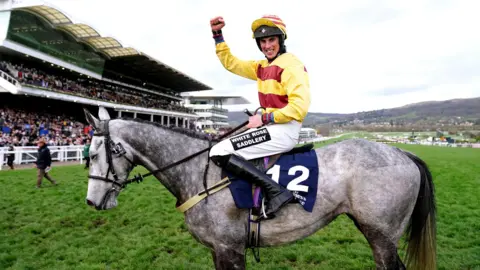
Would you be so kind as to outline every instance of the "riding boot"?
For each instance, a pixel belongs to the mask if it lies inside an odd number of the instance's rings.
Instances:
[[[287,204],[295,198],[292,193],[274,181],[267,175],[262,172],[251,163],[235,155],[231,155],[224,168],[235,175],[253,183],[256,185],[261,186],[265,193],[267,204],[265,211],[267,218],[273,218],[275,213],[283,206]]]

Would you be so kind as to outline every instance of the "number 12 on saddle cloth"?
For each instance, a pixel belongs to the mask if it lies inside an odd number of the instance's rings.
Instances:
[[[318,182],[319,168],[316,153],[313,149],[308,152],[282,155],[270,169],[266,173],[276,182],[293,192],[297,202],[301,204],[305,211],[312,212],[316,199]],[[254,207],[254,203],[252,191],[252,184],[245,180],[233,177],[233,175],[226,173],[228,177],[232,180],[229,188],[232,194],[234,200],[237,207],[242,209]]]

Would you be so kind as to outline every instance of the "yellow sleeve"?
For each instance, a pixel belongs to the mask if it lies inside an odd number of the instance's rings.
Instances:
[[[288,105],[281,109],[274,111],[274,123],[284,123],[294,120],[296,120],[302,123],[307,114],[310,106],[310,90],[308,74],[305,70],[303,66],[296,65],[296,66],[286,68],[282,74],[281,83],[286,91],[288,98]]]
[[[257,80],[257,73],[258,61],[247,61],[241,60],[236,57],[232,55],[230,49],[225,41],[220,43],[216,44],[216,53],[220,61],[225,68],[229,71],[237,75],[253,80]]]

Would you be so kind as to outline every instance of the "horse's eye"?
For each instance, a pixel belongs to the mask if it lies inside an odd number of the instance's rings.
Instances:
[[[97,154],[95,154],[91,156],[91,159],[94,160],[97,158]]]

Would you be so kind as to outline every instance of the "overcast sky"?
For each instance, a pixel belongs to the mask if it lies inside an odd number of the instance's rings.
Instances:
[[[243,95],[253,103],[252,107],[258,104],[256,83],[232,74],[225,70],[217,58],[209,26],[209,19],[219,14],[225,18],[224,36],[235,55],[243,59],[263,59],[252,37],[250,27],[253,20],[265,14],[276,14],[284,20],[288,30],[287,49],[302,60],[309,71],[312,99],[310,112],[346,113],[396,107],[420,101],[476,97],[480,96],[480,15],[480,1],[476,0],[408,0],[390,1],[384,0],[298,1],[244,1],[196,0],[156,1],[148,0],[49,0],[53,5],[68,14],[77,22],[84,22],[94,27],[103,35],[115,37],[124,45],[133,47],[211,86],[219,93]]]

